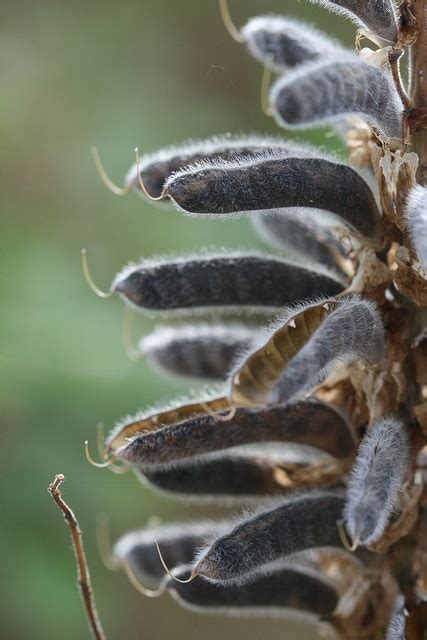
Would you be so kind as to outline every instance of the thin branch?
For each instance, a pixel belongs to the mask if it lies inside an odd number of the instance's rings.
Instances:
[[[70,530],[77,567],[78,577],[78,584],[81,596],[85,609],[88,622],[92,635],[95,640],[107,640],[98,616],[86,558],[82,541],[82,533],[77,520],[73,512],[63,499],[59,488],[65,478],[63,474],[58,474],[48,488],[50,494],[63,513],[64,518]]]

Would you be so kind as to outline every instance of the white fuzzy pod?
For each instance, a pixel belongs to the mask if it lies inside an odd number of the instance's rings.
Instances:
[[[406,211],[406,218],[407,224],[414,247],[421,263],[424,268],[427,268],[427,188],[419,185],[415,185],[410,192],[407,202]]]
[[[326,378],[335,366],[339,363],[346,363],[356,360],[363,360],[373,363],[379,362],[384,356],[385,349],[384,336],[384,329],[381,317],[374,303],[357,295],[353,295],[341,299],[336,310],[329,315],[306,343],[290,361],[277,382],[269,398],[269,404],[284,403],[289,401],[312,389]]]
[[[379,39],[391,43],[396,42],[398,33],[395,11],[391,0],[311,0],[314,4],[319,4],[332,12],[340,14],[350,19],[368,34],[366,35],[379,36]]]
[[[261,62],[280,71],[292,69],[302,64],[326,57],[336,57],[349,52],[338,43],[307,23],[286,17],[271,15],[258,16],[249,20],[242,30],[242,34],[246,40],[250,53]]]
[[[403,595],[399,594],[396,598],[392,615],[391,619],[387,627],[385,638],[385,640],[405,640],[405,628],[406,624],[405,609],[405,600]]]
[[[364,119],[390,137],[400,137],[402,124],[402,105],[391,79],[377,67],[360,60],[354,54],[334,61],[312,63],[278,80],[272,88],[269,100],[275,119],[279,124],[288,128],[303,128],[337,121],[345,116],[356,115]]]
[[[410,447],[408,433],[403,423],[398,419],[391,417],[377,421],[363,439],[348,484],[346,504],[344,514],[346,527],[352,538],[367,546],[376,542],[381,536],[395,510],[398,497],[409,467],[410,459]]]

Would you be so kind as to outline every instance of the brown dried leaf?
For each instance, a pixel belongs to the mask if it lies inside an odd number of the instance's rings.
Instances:
[[[397,269],[394,275],[394,281],[399,291],[413,301],[420,307],[427,307],[427,275],[419,263],[411,260],[410,254],[408,249],[404,247],[400,247],[396,254],[396,259]]]

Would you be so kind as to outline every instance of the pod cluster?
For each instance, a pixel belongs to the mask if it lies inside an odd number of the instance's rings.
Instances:
[[[186,500],[250,504],[248,509],[226,522],[189,522],[144,529],[122,537],[113,548],[114,560],[147,595],[167,591],[186,608],[230,614],[286,615],[294,609],[323,625],[330,625],[340,638],[371,638],[388,627],[387,638],[404,637],[403,600],[385,562],[378,572],[373,552],[402,515],[405,485],[411,480],[410,419],[402,413],[378,415],[376,402],[388,372],[388,320],[394,292],[369,297],[357,272],[365,251],[384,261],[381,201],[371,179],[338,157],[283,138],[226,135],[171,147],[139,159],[126,178],[127,188],[187,215],[210,218],[248,215],[266,244],[264,253],[204,251],[196,255],[146,259],[125,267],[114,279],[110,289],[138,311],[161,315],[163,324],[141,340],[138,351],[165,374],[218,383],[216,389],[121,419],[106,440],[106,456],[133,468],[144,485]],[[342,122],[357,116],[383,140],[401,137],[403,107],[388,70],[367,62],[317,30],[284,16],[261,16],[249,21],[240,34],[252,55],[281,74],[269,93],[270,109],[278,124],[287,128]],[[399,34],[397,14],[390,0],[318,1],[320,5],[348,16],[378,45],[395,45]],[[416,186],[407,201],[407,224],[421,263],[426,262],[426,189]]]

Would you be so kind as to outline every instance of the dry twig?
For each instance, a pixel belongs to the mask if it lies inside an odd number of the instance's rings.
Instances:
[[[49,485],[48,490],[52,497],[63,513],[66,522],[70,530],[77,567],[78,577],[78,583],[81,596],[85,609],[88,622],[92,635],[95,640],[107,640],[99,619],[92,587],[89,570],[82,541],[82,533],[77,520],[73,512],[63,499],[59,488],[65,478],[63,474],[57,474],[53,482]]]

